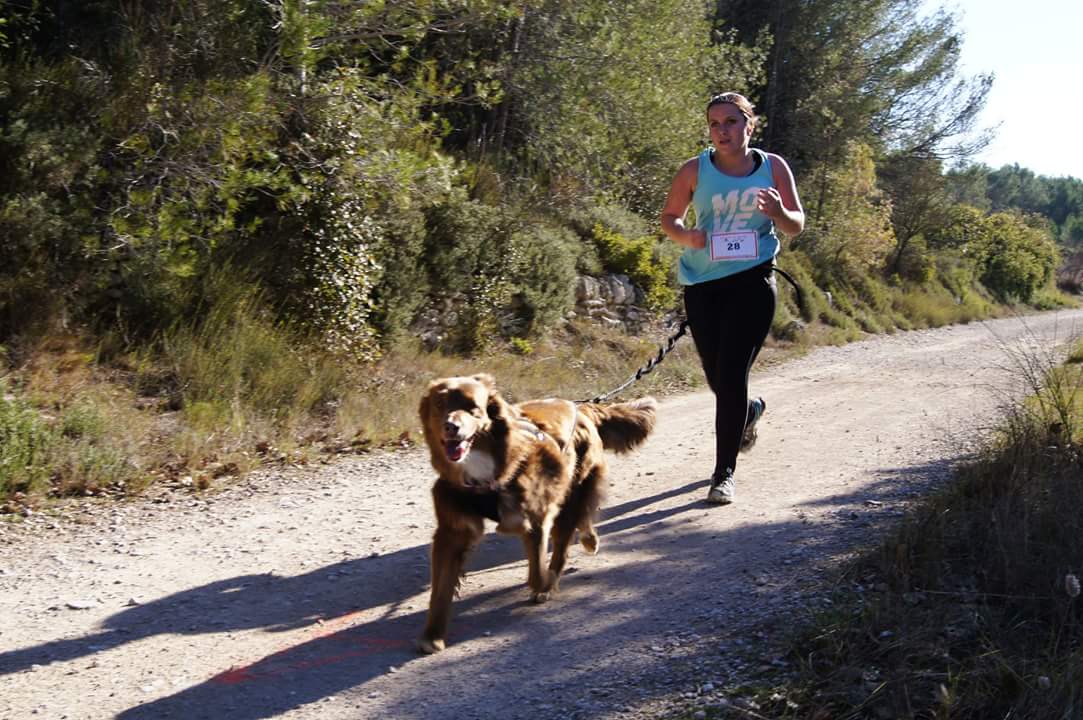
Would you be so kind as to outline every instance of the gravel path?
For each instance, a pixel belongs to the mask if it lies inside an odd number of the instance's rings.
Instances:
[[[725,508],[705,505],[706,476],[711,468],[713,397],[702,392],[663,401],[658,429],[640,453],[612,461],[610,495],[600,518],[601,552],[592,558],[575,547],[560,595],[545,606],[529,605],[521,544],[515,539],[489,534],[471,561],[445,652],[424,658],[412,651],[427,605],[428,544],[434,524],[428,490],[433,475],[419,450],[379,453],[319,465],[260,472],[219,493],[203,496],[178,492],[121,504],[100,504],[0,523],[0,718],[249,719],[645,718],[725,702],[734,684],[788,669],[776,641],[802,614],[828,601],[823,578],[840,561],[874,540],[911,501],[941,481],[997,418],[997,406],[1023,389],[1008,349],[1045,353],[1083,329],[1083,310],[885,336],[816,352],[756,374],[752,390],[769,400],[757,447],[738,467],[738,502]]]

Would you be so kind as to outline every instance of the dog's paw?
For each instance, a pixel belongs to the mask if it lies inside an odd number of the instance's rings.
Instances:
[[[598,552],[600,542],[597,534],[593,529],[586,533],[580,532],[580,542],[583,547],[589,554],[593,555]]]
[[[446,640],[438,638],[432,639],[424,637],[420,637],[417,643],[417,647],[418,651],[424,654],[432,654],[444,650],[446,646]]]
[[[537,592],[533,593],[531,597],[531,601],[535,604],[542,604],[548,602],[551,594],[549,590],[544,592]]]

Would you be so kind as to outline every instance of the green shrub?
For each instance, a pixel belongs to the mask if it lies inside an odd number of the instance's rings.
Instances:
[[[600,225],[606,229],[626,237],[641,237],[649,234],[656,229],[643,217],[619,205],[605,204],[598,204],[589,206],[572,213],[569,219],[574,230],[583,238],[591,238],[594,232],[594,228]]]
[[[516,302],[513,308],[524,334],[536,334],[555,324],[573,307],[577,257],[584,245],[575,234],[565,229],[536,224],[512,234],[511,242],[512,251],[516,261],[510,277]]]
[[[899,255],[895,264],[896,270],[903,280],[919,284],[929,282],[935,276],[935,262],[933,256],[929,253],[927,245],[924,239],[919,236],[914,238],[907,244]]]
[[[655,228],[643,217],[619,205],[601,203],[587,206],[571,213],[568,219],[572,228],[582,240],[585,249],[584,256],[577,260],[577,272],[582,275],[599,275],[606,271],[613,272],[608,266],[594,238],[595,228],[599,226],[627,238],[640,238],[651,234]]]
[[[54,492],[65,495],[92,493],[104,488],[127,484],[136,476],[136,470],[122,450],[109,444],[82,439],[56,446],[51,459],[51,473]]]
[[[670,281],[673,266],[661,258],[655,251],[655,237],[647,236],[632,240],[599,224],[593,228],[592,236],[603,262],[605,269],[611,272],[627,275],[632,282],[644,291],[646,307],[658,310],[673,307],[677,300],[677,293]]]
[[[1036,292],[1050,282],[1059,260],[1059,253],[1048,231],[1028,224],[1025,218],[1009,213],[997,213],[985,219],[985,238],[978,249],[979,257],[979,280],[1002,301],[1016,300],[1028,303]]]
[[[772,321],[770,333],[775,339],[788,342],[795,342],[800,338],[803,326],[794,316],[786,304],[781,302],[776,305],[776,311]]]
[[[187,413],[208,418],[214,423],[226,424],[241,434],[259,418],[285,427],[303,417],[332,396],[334,388],[342,383],[345,369],[324,351],[314,349],[306,338],[288,325],[275,321],[259,292],[251,286],[222,277],[211,290],[208,303],[202,318],[177,325],[163,335],[160,344],[162,359],[171,370],[182,406]],[[208,414],[202,408],[220,408]]]
[[[786,305],[792,314],[799,317],[806,322],[811,322],[814,318],[818,317],[827,305],[826,297],[817,285],[813,273],[811,260],[800,250],[788,250],[778,255],[778,266],[792,277],[801,290],[804,308],[798,306],[797,294],[786,280],[780,276],[776,276],[779,302]]]
[[[44,420],[38,412],[19,399],[4,395],[6,389],[0,384],[0,498],[15,492],[23,492],[41,487],[48,482],[50,476],[49,457],[58,440],[55,432]]]
[[[519,355],[527,356],[533,353],[534,349],[531,343],[525,339],[517,337],[512,337],[510,340],[510,344],[513,352]]]
[[[97,405],[91,400],[82,400],[67,408],[61,413],[59,428],[60,432],[64,437],[74,439],[83,438],[96,439],[102,437],[108,422]]]
[[[515,291],[513,276],[515,268],[522,263],[512,238],[520,223],[508,209],[494,207],[460,197],[453,197],[447,202],[427,209],[424,261],[433,302],[451,302],[457,317],[447,330],[447,349],[467,353],[484,349],[494,338],[500,337],[500,313],[511,304]]]

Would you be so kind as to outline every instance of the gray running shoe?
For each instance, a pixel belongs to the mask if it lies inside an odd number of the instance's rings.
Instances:
[[[758,435],[756,428],[757,423],[766,410],[766,401],[761,397],[753,399],[750,403],[746,423],[739,448],[740,452],[747,452],[751,450],[756,443]]]
[[[735,484],[733,471],[727,469],[721,477],[716,476],[712,478],[708,494],[706,499],[708,503],[719,504],[729,504],[733,502],[735,491]]]

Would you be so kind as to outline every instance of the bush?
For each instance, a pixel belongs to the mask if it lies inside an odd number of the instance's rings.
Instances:
[[[985,222],[985,237],[979,249],[979,280],[1002,301],[1018,300],[1027,303],[1037,291],[1050,282],[1059,260],[1059,254],[1048,232],[1038,227],[1029,226],[1024,217],[1008,213],[997,213],[988,217]]]
[[[673,307],[677,301],[677,293],[671,281],[673,264],[663,259],[655,247],[655,237],[647,236],[632,240],[599,224],[593,228],[592,236],[606,271],[627,275],[633,283],[644,291],[646,307],[660,311]]]
[[[470,353],[484,349],[491,340],[501,336],[500,314],[511,303],[515,293],[513,278],[515,268],[522,265],[521,254],[512,239],[521,224],[507,209],[493,207],[457,195],[446,203],[428,208],[426,215],[427,234],[425,238],[424,262],[431,291],[430,301],[437,303],[449,302],[456,316],[453,322],[448,322],[447,349],[459,352]]]
[[[922,237],[918,236],[910,240],[899,254],[895,263],[895,267],[898,274],[903,280],[919,284],[926,283],[933,279],[935,272],[935,265],[934,258],[930,255],[926,242]]]
[[[6,389],[0,384],[0,498],[15,492],[23,492],[37,488],[48,482],[50,476],[49,457],[57,440],[55,431],[47,425],[38,412],[19,399],[6,396]]]
[[[643,217],[619,205],[605,204],[599,204],[586,207],[572,213],[569,219],[574,230],[585,239],[591,238],[595,227],[600,225],[606,229],[627,237],[640,237],[650,234],[655,228]]]
[[[324,352],[315,350],[304,336],[288,325],[275,321],[258,290],[253,287],[222,276],[210,291],[205,311],[197,320],[177,325],[163,335],[160,342],[161,359],[170,368],[181,407],[194,423],[212,428],[227,426],[240,438],[263,422],[287,429],[332,397],[332,389],[343,384],[344,369]]]
[[[559,321],[574,304],[575,272],[576,261],[584,244],[569,230],[537,224],[513,234],[511,242],[516,263],[512,270],[511,280],[515,301],[515,312],[525,334],[537,334]]]

